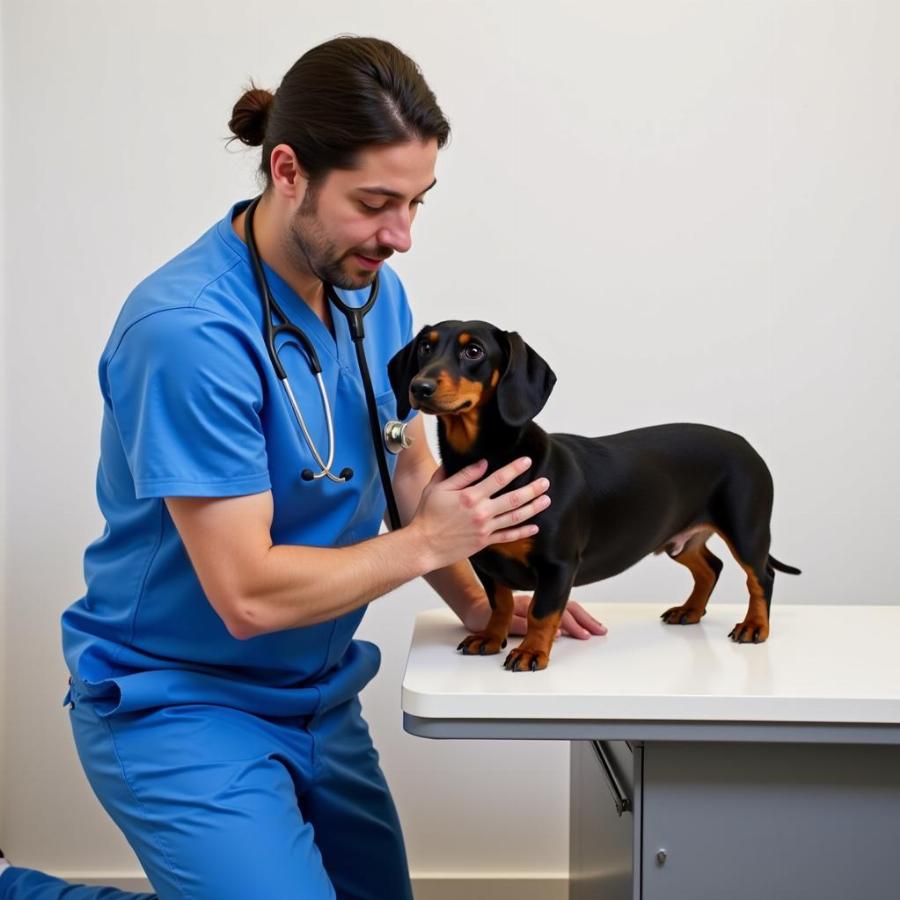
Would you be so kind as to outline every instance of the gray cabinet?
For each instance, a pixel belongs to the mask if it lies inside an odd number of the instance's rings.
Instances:
[[[634,893],[635,854],[640,845],[635,839],[634,813],[636,785],[640,787],[640,756],[642,748],[623,741],[576,741],[571,743],[570,854],[570,900],[593,900],[601,897],[605,900],[632,900]]]
[[[661,741],[641,742],[583,740],[571,744],[570,900],[719,900],[758,900],[762,897],[791,900],[886,900],[900,896],[900,878],[894,858],[900,839],[900,746]]]

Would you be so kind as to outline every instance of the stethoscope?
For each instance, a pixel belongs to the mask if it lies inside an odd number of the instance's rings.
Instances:
[[[322,367],[314,347],[307,335],[289,320],[272,295],[260,260],[253,230],[253,217],[260,198],[256,197],[246,209],[245,224],[246,241],[264,309],[264,335],[270,360],[285,391],[301,432],[320,471],[314,472],[308,468],[301,470],[302,481],[313,481],[325,477],[338,484],[348,481],[353,477],[353,470],[346,466],[337,476],[331,470],[334,459],[334,430],[330,405],[322,376]],[[377,272],[367,300],[361,307],[351,307],[340,298],[331,284],[322,282],[329,301],[345,315],[355,347],[366,399],[373,444],[393,531],[401,526],[384,449],[396,454],[410,446],[411,441],[406,432],[406,424],[396,420],[389,421],[381,428],[373,389],[364,350],[364,318],[374,305],[378,295],[379,281]],[[323,460],[312,439],[274,344],[278,334],[286,334],[301,344],[306,354],[309,366],[317,381],[324,409],[328,436],[328,460]],[[277,326],[273,322],[273,310],[281,321]]]

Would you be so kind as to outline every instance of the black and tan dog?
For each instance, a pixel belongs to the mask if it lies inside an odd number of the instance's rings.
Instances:
[[[532,421],[543,407],[557,379],[545,361],[514,332],[505,332],[483,321],[448,321],[426,327],[391,360],[388,370],[401,418],[413,407],[437,416],[440,455],[448,476],[479,459],[488,459],[488,473],[521,456],[530,456],[534,465],[505,489],[514,490],[543,475],[549,479],[552,504],[532,518],[541,528],[533,538],[486,547],[470,559],[491,603],[492,614],[485,632],[467,637],[458,647],[466,654],[494,654],[505,646],[513,610],[513,590],[534,591],[524,641],[506,657],[505,667],[514,671],[543,669],[548,665],[551,647],[572,587],[605,579],[624,571],[648,554],[664,552],[691,571],[695,584],[688,601],[662,614],[667,624],[694,624],[701,620],[723,564],[705,545],[713,532],[721,536],[746,574],[750,597],[748,613],[729,635],[737,643],[759,643],[768,637],[774,570],[799,575],[799,570],[782,564],[769,554],[773,485],[767,465],[745,439],[731,432],[699,424],[669,424],[593,438],[564,433],[548,434]]]

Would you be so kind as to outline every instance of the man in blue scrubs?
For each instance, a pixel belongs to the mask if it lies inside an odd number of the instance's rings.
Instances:
[[[256,239],[275,300],[315,344],[334,418],[336,471],[353,468],[350,482],[304,481],[299,472],[314,464],[266,351],[261,303],[245,244],[245,200],[236,204],[197,241],[137,286],[126,301],[102,355],[99,374],[104,404],[97,494],[107,527],[85,554],[86,594],[63,614],[63,646],[71,675],[68,705],[79,756],[93,789],[134,849],[157,893],[144,896],[66,883],[34,870],[0,866],[1,900],[133,900],[136,896],[201,900],[323,900],[335,897],[402,900],[412,897],[399,821],[357,698],[380,664],[377,646],[352,639],[368,602],[419,576],[425,576],[471,631],[485,626],[490,609],[466,558],[488,544],[516,540],[536,530],[526,521],[547,504],[543,480],[499,501],[491,496],[528,468],[522,459],[485,479],[483,464],[446,478],[428,450],[421,419],[410,415],[414,447],[390,461],[403,529],[377,536],[386,507],[369,434],[363,389],[346,321],[328,305],[321,282],[332,282],[353,306],[363,303],[376,272],[381,272],[380,297],[366,320],[366,349],[381,421],[397,415],[386,363],[414,334],[403,284],[384,260],[409,249],[412,220],[434,180],[435,155],[450,134],[447,123],[415,64],[390,44],[372,39],[340,38],[307,52],[287,74],[276,95],[253,88],[236,103],[230,127],[244,143],[263,146],[261,169],[267,185],[253,221]],[[279,353],[319,453],[327,453],[327,433],[319,391],[302,349],[282,342]],[[579,638],[606,630],[574,603],[562,627]],[[527,599],[518,597],[521,632]]]

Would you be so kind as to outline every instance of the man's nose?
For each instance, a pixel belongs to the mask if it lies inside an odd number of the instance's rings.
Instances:
[[[379,244],[389,247],[397,252],[403,253],[408,251],[412,245],[411,234],[411,221],[408,217],[400,218],[385,226],[378,232],[377,239]]]

